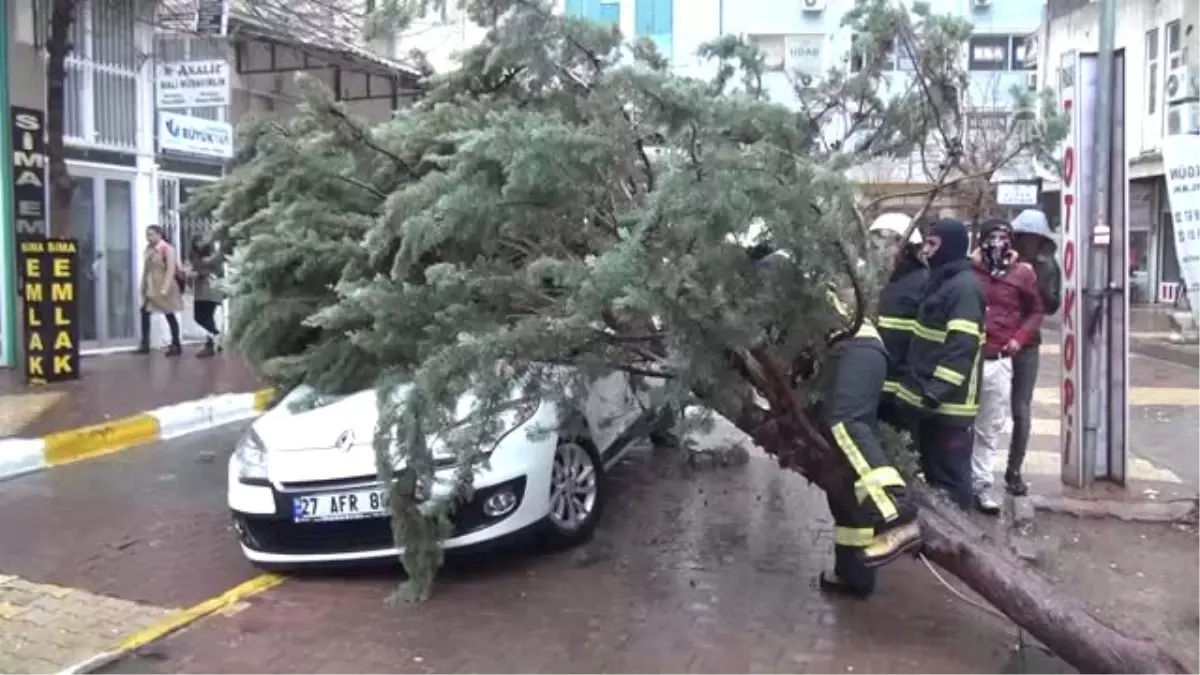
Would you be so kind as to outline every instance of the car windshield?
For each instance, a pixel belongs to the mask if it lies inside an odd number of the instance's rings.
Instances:
[[[335,403],[346,398],[349,394],[332,394],[320,392],[307,385],[303,385],[293,390],[286,398],[289,410],[293,413],[303,413],[318,409]]]

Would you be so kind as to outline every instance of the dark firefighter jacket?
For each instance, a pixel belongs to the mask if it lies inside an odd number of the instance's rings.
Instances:
[[[949,422],[965,426],[973,424],[978,408],[978,396],[982,365],[981,339],[985,313],[985,300],[983,290],[971,267],[970,260],[952,262],[953,268],[931,272],[931,281],[918,311],[900,383],[887,387],[904,403],[929,412]]]
[[[892,495],[885,488],[904,487],[904,482],[897,470],[889,463],[879,440],[877,412],[881,393],[888,369],[888,356],[878,332],[870,323],[864,323],[855,336],[843,340],[834,350],[833,371],[823,381],[821,416],[822,425],[836,447],[847,459],[856,477],[854,489],[858,503],[871,506],[883,522],[897,518],[897,506]],[[843,527],[840,523],[836,533],[838,544],[846,546],[867,546],[874,534],[872,528]]]
[[[916,318],[928,276],[928,269],[917,260],[907,257],[899,264],[880,294],[877,307],[879,332],[890,359],[889,363],[888,380],[893,388],[898,384],[916,322]]]

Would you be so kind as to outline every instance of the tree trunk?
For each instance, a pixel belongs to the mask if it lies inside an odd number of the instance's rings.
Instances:
[[[1037,573],[1021,563],[1015,556],[991,543],[957,508],[926,490],[916,490],[921,507],[921,524],[924,537],[924,554],[932,561],[954,575],[1063,659],[1083,673],[1184,673],[1189,672],[1182,663],[1150,641],[1128,636],[1098,619],[1079,601],[1063,593]]]
[[[923,552],[927,558],[955,576],[1067,662],[1084,673],[1188,673],[1182,663],[1150,641],[1130,637],[1094,617],[1081,602],[1066,595],[1010,553],[995,545],[957,508],[923,487],[911,484],[910,489],[921,508],[921,527],[925,542]],[[733,422],[785,467],[801,472],[838,501],[854,503],[848,466],[820,435],[813,440],[816,428],[806,413],[795,416],[786,413],[764,420],[761,409],[753,407]],[[798,410],[791,401],[780,401],[772,396],[773,409]]]
[[[65,89],[67,75],[65,61],[73,46],[70,41],[70,31],[76,19],[78,5],[83,0],[52,0],[47,44],[46,87],[46,141],[50,194],[50,237],[68,237],[71,230],[71,206],[73,183],[65,159]]]

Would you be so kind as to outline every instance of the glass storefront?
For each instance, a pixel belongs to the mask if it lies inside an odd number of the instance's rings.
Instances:
[[[138,243],[133,220],[133,178],[99,170],[72,168],[75,186],[71,209],[71,236],[79,241],[80,284],[79,291],[81,333],[84,348],[99,348],[130,345],[136,342],[138,284],[136,284]]]

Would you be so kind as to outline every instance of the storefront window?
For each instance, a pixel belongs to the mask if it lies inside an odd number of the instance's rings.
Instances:
[[[1148,231],[1134,231],[1130,233],[1129,250],[1129,277],[1131,288],[1131,302],[1137,304],[1152,302],[1154,297],[1151,295],[1149,269],[1150,255],[1150,236]]]

